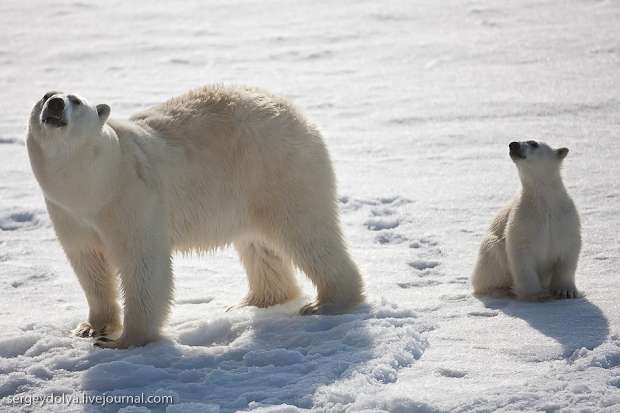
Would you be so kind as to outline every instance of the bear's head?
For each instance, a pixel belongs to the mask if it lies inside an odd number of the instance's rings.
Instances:
[[[543,142],[531,141],[513,142],[509,143],[509,153],[511,158],[516,165],[522,178],[529,178],[541,181],[558,176],[562,162],[569,152],[568,148],[564,148],[555,149]]]
[[[92,105],[83,97],[73,94],[66,94],[56,91],[49,91],[34,106],[31,113],[29,125],[29,132],[31,136],[42,144],[65,145],[77,145],[94,136],[98,136],[110,113],[110,108],[107,104]]]

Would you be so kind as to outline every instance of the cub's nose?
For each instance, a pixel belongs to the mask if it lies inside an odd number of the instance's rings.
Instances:
[[[510,152],[511,151],[515,152],[518,151],[520,148],[520,144],[517,142],[511,142],[509,145]]]
[[[61,98],[55,97],[51,99],[50,99],[47,104],[48,110],[56,114],[59,114],[63,112],[65,104],[64,105],[64,100]]]

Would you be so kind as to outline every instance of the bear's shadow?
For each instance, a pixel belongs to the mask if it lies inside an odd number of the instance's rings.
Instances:
[[[377,313],[367,305],[361,305],[353,313],[335,316],[318,316],[302,317],[286,312],[275,312],[267,310],[245,310],[227,313],[201,321],[197,319],[170,327],[176,331],[176,342],[167,339],[139,348],[119,351],[94,349],[73,363],[82,372],[81,389],[91,394],[126,395],[146,394],[173,395],[176,403],[181,402],[203,403],[200,409],[208,411],[209,404],[217,406],[220,412],[243,410],[252,406],[288,404],[302,408],[311,408],[320,399],[329,399],[327,385],[365,375],[370,371],[382,371],[381,366],[396,368],[404,367],[422,355],[422,339],[411,336],[411,315],[387,312]],[[393,340],[410,344],[390,357]],[[131,402],[105,408],[98,407],[96,411],[115,411]],[[376,377],[372,375],[365,380],[390,381],[390,376]],[[165,412],[165,406],[147,405],[153,411]],[[85,406],[85,411],[92,411],[92,406]]]
[[[570,357],[573,352],[581,347],[591,350],[602,344],[607,338],[609,334],[609,322],[599,307],[595,305],[585,298],[558,300],[553,299],[538,303],[522,302],[506,298],[491,298],[485,297],[480,299],[486,307],[498,310],[512,317],[516,317],[524,320],[532,327],[548,337],[552,338],[562,345],[563,357]]]

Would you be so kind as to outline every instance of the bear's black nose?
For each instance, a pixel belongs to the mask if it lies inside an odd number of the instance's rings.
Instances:
[[[510,151],[517,152],[520,148],[520,144],[517,142],[511,142],[509,145],[509,147]]]
[[[59,114],[63,112],[64,108],[64,100],[61,98],[56,97],[49,100],[47,106],[48,106],[48,110],[54,113],[55,114]]]

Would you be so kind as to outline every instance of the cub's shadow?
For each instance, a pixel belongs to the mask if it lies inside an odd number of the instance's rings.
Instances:
[[[276,310],[239,310],[206,319],[195,319],[170,326],[176,342],[168,339],[142,347],[124,351],[110,350],[93,350],[70,364],[82,372],[81,390],[90,393],[112,395],[157,394],[174,396],[175,403],[202,403],[191,407],[204,411],[230,412],[247,409],[253,406],[286,404],[307,409],[332,401],[331,385],[349,380],[359,381],[362,386],[374,381],[375,386],[396,380],[398,370],[411,364],[422,355],[425,345],[414,326],[417,322],[410,312],[385,305],[375,308],[364,304],[353,313],[335,316],[317,316],[303,317],[292,314],[290,309]],[[165,412],[165,406],[147,405],[153,411]],[[108,410],[113,412],[124,405],[116,405]]]
[[[548,337],[553,338],[562,345],[564,357],[569,357],[574,351],[583,347],[591,350],[602,344],[609,335],[609,323],[601,309],[585,298],[561,300],[551,300],[538,303],[523,302],[510,299],[488,298],[479,298],[487,308],[491,308],[501,311],[510,316],[522,319],[535,329]]]

